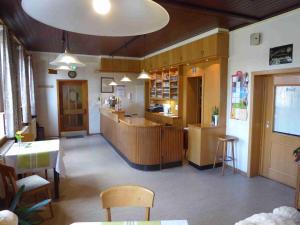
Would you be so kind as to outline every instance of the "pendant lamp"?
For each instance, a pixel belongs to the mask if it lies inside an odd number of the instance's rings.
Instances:
[[[150,77],[148,73],[146,72],[144,68],[143,68],[142,72],[140,74],[137,79],[144,79],[145,80],[150,79]],[[146,35],[144,35],[144,41],[143,39],[144,43],[144,56],[143,60],[145,60],[145,53],[146,55],[145,46],[145,41]]]
[[[112,81],[108,84],[111,86],[117,86],[118,84],[114,81]]]
[[[70,53],[69,52],[69,41],[68,32],[67,34],[64,30],[63,32],[63,36],[62,40],[63,42],[63,46],[65,49],[64,53],[59,54],[55,60],[51,62],[50,61],[50,65],[56,66],[58,67],[62,66],[66,66],[71,68],[72,71],[78,67],[83,67],[86,65],[80,61],[76,56]],[[63,67],[65,68],[67,67]]]
[[[124,75],[122,79],[121,78],[121,82],[131,82],[131,79],[125,75]],[[125,56],[126,54],[127,53],[128,53],[127,49],[127,45],[125,45]],[[127,64],[127,72],[128,70],[128,62]]]

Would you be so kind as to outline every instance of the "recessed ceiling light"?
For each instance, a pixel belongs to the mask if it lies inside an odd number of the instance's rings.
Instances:
[[[110,0],[93,0],[93,7],[96,12],[102,15],[104,15],[108,14],[111,8],[111,5]]]

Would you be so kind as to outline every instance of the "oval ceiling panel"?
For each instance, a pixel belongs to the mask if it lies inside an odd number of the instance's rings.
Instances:
[[[94,7],[95,1],[99,1],[100,5],[102,0],[36,0],[22,0],[22,7],[27,14],[33,18],[43,23],[53,27],[68,31],[73,32],[91,35],[104,36],[134,36],[153,32],[161,29],[167,25],[169,21],[169,13],[161,6],[151,0],[105,0],[110,2],[110,11],[105,15],[97,12]]]

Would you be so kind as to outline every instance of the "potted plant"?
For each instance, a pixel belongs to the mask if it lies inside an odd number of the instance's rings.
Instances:
[[[293,155],[295,156],[295,161],[298,162],[300,161],[300,147],[299,147],[293,151]]]
[[[19,225],[36,225],[41,223],[43,221],[37,221],[34,219],[34,215],[38,212],[39,212],[41,208],[47,205],[48,205],[51,200],[52,199],[48,199],[40,202],[30,207],[22,206],[19,204],[20,200],[25,188],[24,184],[18,191],[14,197],[10,206],[9,210],[18,216],[18,221]]]
[[[212,122],[213,126],[218,126],[219,120],[219,108],[216,106],[215,106],[212,111]]]

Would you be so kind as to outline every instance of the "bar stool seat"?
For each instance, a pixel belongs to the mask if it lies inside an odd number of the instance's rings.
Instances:
[[[233,163],[233,171],[235,174],[236,170],[235,165],[234,148],[234,144],[237,140],[238,142],[238,138],[233,136],[227,135],[223,135],[225,136],[219,136],[218,139],[217,147],[215,155],[214,163],[213,168],[215,168],[215,166],[218,160],[221,161],[222,161],[222,176],[224,176],[224,171],[226,164],[225,162],[229,162],[232,161]],[[227,153],[227,144],[230,143],[231,145],[231,156],[228,156]],[[220,147],[221,144],[223,144],[222,154],[221,156],[217,156],[219,155]]]

